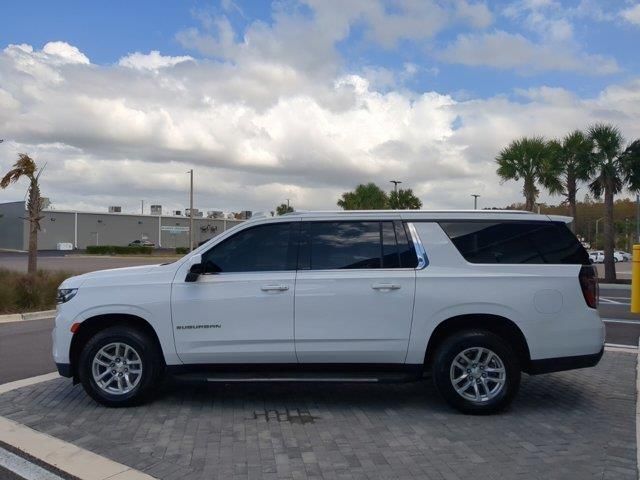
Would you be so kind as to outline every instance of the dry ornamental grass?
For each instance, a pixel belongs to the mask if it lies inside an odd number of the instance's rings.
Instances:
[[[38,271],[36,275],[31,276],[27,274],[4,269],[0,269],[0,314],[21,313],[33,311],[47,310],[55,308],[56,302],[56,292],[59,285],[72,274],[64,272],[53,272],[45,270]]]

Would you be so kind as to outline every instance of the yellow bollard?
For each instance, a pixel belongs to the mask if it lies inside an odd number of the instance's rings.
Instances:
[[[631,300],[631,313],[640,313],[640,244],[636,244],[633,246],[632,267],[632,277]]]

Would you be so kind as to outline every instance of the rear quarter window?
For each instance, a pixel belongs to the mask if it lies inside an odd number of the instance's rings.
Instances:
[[[470,263],[491,264],[570,264],[585,265],[590,263],[587,252],[567,226],[561,222],[527,222],[517,221],[511,222],[489,221],[452,221],[438,223],[465,259]]]

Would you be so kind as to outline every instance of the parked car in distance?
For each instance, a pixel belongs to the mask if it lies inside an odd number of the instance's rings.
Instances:
[[[603,263],[604,261],[604,252],[602,251],[593,251],[588,253],[590,259],[592,263]]]
[[[631,261],[632,257],[632,254],[629,253],[624,251],[615,251],[614,254],[616,256],[621,260],[618,261],[622,261],[626,262]]]
[[[604,251],[594,251],[589,253],[589,258],[592,263],[603,263],[605,258]],[[626,261],[623,252],[618,251],[614,251],[614,262],[621,262]]]
[[[145,239],[146,240],[135,240],[131,242],[130,242],[128,246],[140,246],[151,247],[155,247],[154,243],[150,241]]]
[[[522,372],[538,374],[597,365],[603,353],[604,327],[597,310],[598,286],[595,271],[584,248],[565,224],[570,218],[522,212],[488,211],[379,211],[297,212],[276,217],[252,219],[224,232],[173,263],[93,272],[67,279],[59,286],[52,352],[60,374],[80,382],[88,394],[98,402],[111,407],[135,405],[149,399],[165,374],[201,382],[273,381],[364,382],[418,381],[430,376],[441,396],[453,407],[468,414],[489,414],[507,407],[517,393]]]

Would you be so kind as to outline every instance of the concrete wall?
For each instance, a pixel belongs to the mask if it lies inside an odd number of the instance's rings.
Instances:
[[[164,248],[188,247],[189,232],[174,233],[161,227],[189,227],[189,218],[181,217],[99,213],[93,213],[47,210],[42,213],[41,228],[38,237],[38,249],[43,250],[55,250],[58,243],[71,243],[81,250],[90,245],[128,245],[131,241],[146,239]],[[0,203],[0,243],[0,248],[24,250],[28,248],[28,223],[20,218],[26,216],[24,202]],[[236,220],[194,218],[194,244],[197,245],[230,228],[242,221]]]
[[[25,233],[27,222],[22,218],[26,216],[25,207],[25,202],[12,202],[0,204],[0,248],[16,250],[23,250],[27,247]]]

